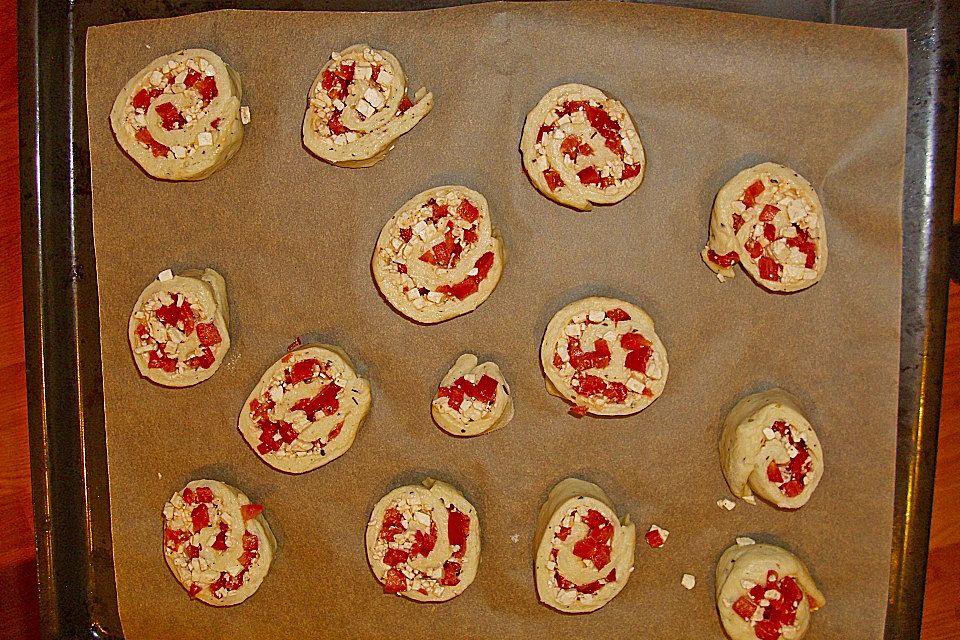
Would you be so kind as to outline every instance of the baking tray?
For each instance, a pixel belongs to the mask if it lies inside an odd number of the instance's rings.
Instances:
[[[174,16],[218,8],[301,10],[401,10],[469,3],[444,0],[253,1],[149,0],[50,2],[18,1],[21,213],[28,408],[42,634],[44,638],[122,638],[113,572],[100,357],[97,278],[94,252],[84,73],[86,28],[90,26],[137,19]],[[795,0],[692,0],[664,4],[845,24],[909,29],[909,89],[903,227],[903,266],[897,464],[893,542],[885,638],[891,640],[919,639],[921,621],[939,417],[948,286],[948,242],[952,219],[956,160],[960,0],[812,1],[798,4]]]

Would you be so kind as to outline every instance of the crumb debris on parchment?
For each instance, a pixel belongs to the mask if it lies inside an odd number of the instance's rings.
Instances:
[[[695,587],[696,583],[696,579],[694,575],[686,573],[684,573],[681,580],[681,584],[686,590],[691,590]]]
[[[510,536],[512,542],[516,544],[517,543],[518,543],[520,538],[520,534],[519,533],[515,533]]]
[[[752,538],[743,536],[744,537],[737,537],[736,542],[738,546],[747,546],[752,545],[757,542]]]
[[[718,507],[719,507],[728,511],[732,511],[736,507],[736,503],[734,501],[724,497],[725,498],[718,499],[716,503]]]

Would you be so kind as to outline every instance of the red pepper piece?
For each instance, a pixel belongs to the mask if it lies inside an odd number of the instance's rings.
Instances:
[[[781,265],[771,258],[767,256],[762,256],[758,262],[759,269],[761,278],[766,280],[775,281],[779,281],[781,277]]]
[[[578,348],[574,349],[568,347],[570,356],[570,363],[577,371],[581,371],[594,368],[599,369],[603,369],[609,366],[611,359],[611,354],[608,343],[603,339],[597,339],[594,343],[594,351],[590,352],[582,352],[579,348],[579,341],[576,342]]]
[[[631,316],[627,312],[620,308],[614,308],[606,311],[606,317],[616,322],[630,320]]]
[[[214,498],[212,489],[209,487],[204,487],[202,486],[197,488],[195,493],[197,502],[204,503],[208,504],[212,503]]]
[[[744,220],[742,216],[738,213],[732,213],[733,225],[735,234],[739,232],[740,228],[744,225]]]
[[[626,350],[630,351],[652,346],[652,343],[648,340],[640,333],[636,332],[623,334],[620,339],[621,346]]]
[[[296,440],[299,434],[290,424],[284,421],[280,421],[278,424],[279,432],[281,440],[284,444],[290,444]]]
[[[222,342],[222,339],[218,329],[213,323],[204,323],[196,326],[197,336],[201,345],[210,346],[218,344]]]
[[[766,204],[763,208],[759,216],[760,221],[765,222],[772,222],[777,214],[781,210],[775,206],[770,204]]]
[[[331,382],[324,387],[312,398],[303,398],[299,400],[292,406],[292,410],[301,410],[305,412],[308,419],[313,423],[316,419],[316,415],[321,412],[326,416],[334,415],[339,408],[338,394],[343,389],[335,383]]]
[[[611,572],[605,577],[605,581],[609,583],[610,582],[615,582],[616,580],[616,570],[615,568],[611,570]]]
[[[494,256],[493,252],[486,252],[477,261],[474,266],[478,271],[477,275],[473,276],[469,276],[459,283],[452,285],[442,285],[437,288],[438,292],[453,296],[462,301],[479,290],[480,283],[486,278],[494,263]]]
[[[449,207],[446,205],[439,205],[435,200],[431,199],[428,203],[432,208],[432,214],[431,219],[436,223],[443,219],[445,217],[449,215]]]
[[[756,199],[764,190],[764,186],[762,181],[758,180],[748,186],[741,199],[741,200],[747,209],[755,205]]]
[[[458,563],[450,561],[446,561],[444,564],[443,573],[440,583],[443,586],[457,586],[460,582],[459,576],[461,569],[461,565]]]
[[[583,585],[579,585],[575,588],[579,593],[588,594],[592,594],[597,592],[603,587],[599,581],[594,581]]]
[[[757,622],[754,631],[755,636],[760,640],[780,640],[781,636],[781,623],[770,620],[762,620]]]
[[[210,124],[211,128],[215,129],[219,129],[219,126],[221,122],[221,118],[217,118],[210,122]]]
[[[297,362],[283,373],[286,384],[297,384],[301,382],[308,382],[314,378],[318,369],[322,370],[322,366],[319,360],[315,359],[305,359]]]
[[[602,189],[604,189],[615,183],[612,177],[601,177],[595,166],[591,165],[576,173],[581,184],[589,186],[596,186]]]
[[[774,225],[769,223],[765,223],[763,227],[763,234],[765,238],[771,242],[774,242],[777,238],[777,231]]]
[[[759,603],[764,597],[768,586],[761,584],[755,584],[748,592],[750,596],[754,602]]]
[[[560,539],[561,541],[565,541],[571,532],[573,530],[569,527],[564,527],[562,525],[558,533],[557,531],[556,537]]]
[[[241,513],[243,521],[251,520],[259,516],[264,511],[264,506],[260,504],[250,503],[241,506]]]
[[[168,131],[181,128],[186,124],[185,118],[176,106],[170,102],[165,102],[157,105],[155,108],[156,113],[160,116],[162,128]]]
[[[745,243],[745,247],[751,257],[755,260],[761,256],[763,252],[763,247],[755,240],[752,238]]]
[[[490,403],[495,401],[498,387],[498,382],[490,376],[484,374],[474,387],[473,398],[482,402]]]
[[[215,76],[205,76],[196,82],[193,88],[199,92],[204,103],[208,103],[218,96],[218,89]]]
[[[440,387],[438,390],[438,397],[446,397],[448,400],[448,406],[449,406],[456,411],[459,411],[465,395],[463,391],[456,387]]]
[[[195,598],[202,591],[202,587],[196,583],[191,583],[188,589],[188,594],[191,599]]]
[[[448,509],[448,539],[450,544],[459,546],[459,550],[454,553],[454,557],[462,558],[466,550],[466,543],[470,528],[470,516],[460,511],[451,505]]]
[[[553,126],[541,125],[539,129],[537,134],[536,143],[541,143],[543,136],[553,131],[556,128]]]
[[[578,394],[586,396],[602,394],[606,386],[606,382],[600,377],[587,374],[577,373],[578,386],[577,389]]]
[[[352,130],[342,124],[340,119],[341,115],[341,111],[335,111],[327,121],[327,125],[332,135],[337,135],[344,134]]]
[[[575,417],[581,417],[585,416],[588,412],[588,407],[580,405],[574,405],[569,409],[569,413]]]
[[[642,168],[641,164],[637,163],[632,165],[625,165],[621,173],[620,180],[625,181],[635,177],[641,173]]]
[[[480,214],[479,209],[468,200],[464,198],[458,206],[457,212],[462,218],[471,223],[475,222],[479,218]]]
[[[177,530],[166,528],[164,531],[164,538],[165,546],[174,549],[178,548],[183,543],[190,539],[191,533],[184,530]]]
[[[398,105],[397,115],[402,114],[413,106],[411,99],[405,94]]]
[[[601,513],[594,509],[589,509],[587,513],[583,518],[584,523],[591,529],[599,528],[610,524],[609,520]]]
[[[148,109],[152,98],[146,89],[141,89],[134,97],[132,101],[132,106],[136,109],[144,111]]]
[[[242,547],[244,551],[251,552],[257,551],[259,547],[259,539],[257,535],[249,532],[245,532],[242,537]]]
[[[560,146],[560,150],[562,154],[569,156],[572,160],[576,161],[578,153],[578,148],[582,142],[579,137],[573,135],[569,135],[565,137]]]
[[[775,461],[771,461],[767,468],[767,477],[770,482],[773,482],[778,484],[783,482],[783,478],[779,467]]]
[[[739,261],[739,254],[735,251],[728,252],[727,254],[719,255],[709,248],[708,253],[708,259],[712,262],[723,268],[729,268]]]
[[[622,383],[613,381],[615,382],[608,382],[603,394],[607,399],[614,403],[621,404],[625,402],[629,393],[629,389]]]
[[[408,228],[401,228],[399,232],[402,242],[409,242],[412,238],[412,229]]]
[[[198,71],[191,69],[187,74],[184,80],[184,85],[189,88],[193,86],[200,80],[202,76]]]
[[[192,523],[194,532],[200,531],[202,529],[210,525],[210,520],[208,507],[204,504],[199,504],[192,510],[191,515]]]
[[[658,530],[654,529],[649,531],[645,534],[645,539],[648,545],[652,548],[659,548],[663,546],[665,542],[661,534]]]
[[[201,355],[196,357],[190,358],[186,361],[188,366],[194,369],[209,369],[215,362],[215,356],[209,348],[204,346],[201,351]]]
[[[383,589],[385,593],[399,593],[407,590],[407,585],[405,575],[395,568],[388,569],[385,579]]]
[[[639,348],[628,352],[625,359],[624,365],[626,368],[636,372],[645,373],[648,362],[653,352],[651,347],[643,346]]]
[[[406,530],[402,523],[402,515],[396,508],[392,507],[385,512],[384,518],[379,535],[379,538],[391,543],[396,536],[405,532]]]
[[[384,564],[391,566],[395,566],[403,563],[407,561],[409,557],[409,553],[401,549],[389,548],[386,552],[383,559]]]
[[[200,551],[200,547],[196,545],[188,545],[185,549],[185,553],[187,558],[191,559],[198,558]]]
[[[414,536],[414,541],[409,552],[411,557],[419,556],[427,557],[435,546],[438,535],[437,528],[435,522],[431,521],[430,532],[425,534],[422,530],[416,530]]]
[[[468,245],[472,245],[477,242],[479,238],[477,232],[472,229],[464,229],[464,242]]]
[[[746,621],[750,621],[754,613],[758,607],[745,596],[741,596],[732,606],[733,611],[740,617]]]
[[[169,152],[169,148],[155,140],[146,128],[136,130],[135,139],[140,142],[148,145],[154,157],[166,157]]]
[[[597,539],[588,534],[586,537],[582,538],[575,543],[573,549],[573,554],[582,559],[589,559],[593,556],[597,546]]]
[[[802,481],[794,479],[779,487],[786,497],[791,498],[798,496],[803,492],[804,488]]]
[[[555,581],[558,588],[566,590],[575,588],[576,585],[564,577],[558,572],[555,572]]]
[[[566,185],[560,175],[556,170],[552,169],[543,170],[543,175],[549,189],[552,192]]]
[[[621,160],[624,156],[624,152],[620,138],[620,125],[601,107],[594,107],[588,104],[584,108],[589,122],[600,134],[605,139],[605,146],[615,153]]]
[[[187,504],[193,504],[196,500],[195,492],[189,488],[185,488],[182,493],[183,500]]]
[[[213,549],[221,552],[227,550],[226,535],[227,537],[228,528],[225,523],[220,522],[220,529],[213,544],[211,545]]]
[[[175,373],[177,365],[177,360],[169,357],[156,351],[151,351],[148,355],[148,368],[154,369],[158,368],[168,373]]]

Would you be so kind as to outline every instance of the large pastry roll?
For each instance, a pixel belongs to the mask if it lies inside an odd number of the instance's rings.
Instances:
[[[209,378],[217,371],[230,346],[230,339],[227,326],[229,315],[225,283],[221,275],[212,269],[186,271],[176,276],[166,270],[142,292],[135,305],[128,324],[128,335],[134,358],[141,375],[161,385],[172,387],[191,386]]]
[[[420,193],[405,203],[384,226],[377,241],[372,260],[372,270],[376,283],[386,300],[400,312],[418,322],[437,323],[472,311],[488,298],[499,282],[504,264],[504,252],[501,239],[493,226],[487,200],[480,194],[463,186],[441,186]]]
[[[239,604],[256,592],[269,570],[277,543],[262,513],[263,505],[254,504],[240,491],[224,483],[212,480],[199,480],[190,483],[181,491],[175,493],[163,508],[164,531],[163,536],[164,558],[170,570],[191,597],[214,606],[229,606]]]
[[[267,369],[247,399],[239,417],[238,427],[247,442],[266,463],[279,470],[290,473],[303,473],[319,467],[344,454],[351,446],[370,408],[371,400],[369,382],[357,374],[349,357],[338,347],[320,344],[310,344],[289,352]]]
[[[383,585],[383,591],[420,601],[439,602],[448,600],[462,593],[474,581],[480,559],[480,528],[476,511],[458,490],[446,483],[428,478],[420,485],[402,486],[388,493],[375,506],[366,529],[366,545],[368,562],[377,578]]]
[[[633,570],[636,533],[628,515],[619,519],[609,498],[597,485],[574,478],[568,478],[556,484],[539,513],[535,552],[535,575],[538,594],[541,601],[551,607],[567,613],[584,613],[594,611],[605,605],[624,588]]]
[[[811,612],[825,606],[825,597],[818,589],[804,563],[792,553],[776,546],[765,544],[734,545],[725,551],[718,562],[716,577],[716,601],[721,621],[726,632],[732,640],[800,640],[809,628]]]
[[[433,95],[424,88],[418,89],[412,101],[407,94],[407,80],[399,61],[387,51],[374,49],[364,44],[357,44],[331,56],[311,86],[303,127],[303,140],[308,149],[322,159],[335,165],[354,168],[369,167],[380,161],[395,144],[397,138],[410,130],[429,113],[433,105]]]
[[[735,495],[750,501],[755,494],[781,508],[794,509],[806,504],[819,483],[824,471],[823,452],[815,430],[802,413],[797,400],[782,389],[777,388],[747,396],[736,404],[724,421],[720,444],[720,456],[723,473],[731,490]]]
[[[808,181],[793,170],[778,164],[768,162],[743,170],[724,185],[716,196],[712,211],[709,240],[701,255],[708,267],[718,274],[720,280],[734,277],[734,265],[738,262],[757,283],[770,291],[791,292],[807,288],[820,280],[826,270],[828,253],[824,210],[816,193]]]
[[[593,87],[577,84],[565,84],[550,90],[527,115],[520,144],[525,170],[536,188],[550,199],[579,210],[590,210],[593,204],[611,204],[623,200],[641,184],[645,168],[644,151],[638,134],[628,112],[621,103]]]
[[[112,129],[120,146],[152,177],[171,180],[202,180],[223,166],[239,150],[243,137],[243,129],[240,117],[241,83],[238,75],[214,53],[203,49],[186,49],[156,59],[135,75],[125,86],[115,100],[110,117]]]
[[[475,436],[501,428],[513,418],[514,408],[508,385],[496,363],[490,362],[480,363],[474,354],[463,354],[456,362],[441,382],[431,408],[433,418],[442,429],[456,436]]]
[[[653,402],[662,392],[668,375],[668,365],[665,348],[654,330],[654,322],[642,309],[625,301],[601,297],[588,297],[570,304],[559,311],[547,326],[541,347],[541,362],[545,373],[548,393],[567,399],[575,405],[570,411],[575,415],[626,415],[638,412]]]

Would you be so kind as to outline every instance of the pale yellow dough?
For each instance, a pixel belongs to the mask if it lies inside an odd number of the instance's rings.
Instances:
[[[625,587],[633,570],[636,536],[635,528],[628,515],[619,518],[610,499],[599,486],[576,478],[568,478],[555,485],[539,513],[535,543],[535,575],[537,591],[541,602],[557,610],[569,613],[587,613],[597,610],[609,602]],[[614,526],[610,563],[599,569],[573,554],[574,544],[588,534],[589,528],[581,519],[569,517],[572,511],[579,510],[585,514],[591,509],[599,512]],[[582,594],[573,589],[561,589],[557,584],[555,570],[575,585],[584,585],[607,578],[615,569],[615,580],[607,582],[594,594]],[[558,539],[557,534],[564,525],[571,530],[564,540]],[[558,549],[556,561],[551,560],[552,550]]]
[[[718,192],[712,210],[709,240],[700,254],[706,265],[718,275],[721,281],[735,277],[734,266],[722,267],[708,258],[710,249],[719,257],[735,251],[740,264],[756,283],[768,290],[778,292],[795,292],[816,284],[823,276],[827,268],[828,250],[824,209],[816,192],[808,181],[790,168],[771,162],[766,162],[744,170],[729,180]],[[776,257],[782,264],[781,279],[777,281],[761,278],[758,264],[751,257],[745,245],[753,234],[762,234],[759,217],[766,203],[778,206],[780,211],[771,223],[780,230],[790,228],[793,220],[809,233],[816,245],[817,258],[812,268],[804,267],[805,257],[797,250],[777,243],[786,241],[781,239],[764,249],[764,254]],[[759,179],[766,186],[753,207],[746,209],[742,201],[745,190]],[[744,224],[734,233],[734,213],[743,217]],[[784,260],[799,263],[788,266]]]
[[[225,281],[219,273],[210,268],[202,270],[189,270],[162,282],[159,278],[148,285],[140,295],[131,314],[128,325],[128,337],[133,353],[133,357],[141,375],[158,384],[170,387],[185,387],[197,384],[213,376],[219,368],[230,346],[230,338],[228,329],[229,313]],[[193,306],[197,324],[210,323],[215,325],[221,337],[221,343],[210,346],[215,362],[207,369],[194,369],[185,364],[189,358],[198,355],[201,347],[196,331],[185,337],[181,329],[174,336],[156,320],[154,310],[146,308],[156,306],[154,296],[170,294],[174,302],[177,295],[181,295]],[[138,326],[142,323],[149,323],[152,337],[159,337],[164,334],[177,345],[176,354],[179,363],[177,371],[169,373],[159,368],[149,368],[149,353],[137,334]]]
[[[592,415],[617,416],[629,415],[643,410],[661,395],[665,386],[669,369],[665,347],[656,333],[652,318],[637,306],[621,300],[593,296],[571,303],[556,313],[546,328],[541,346],[541,364],[545,373],[547,391],[586,409]],[[624,403],[612,402],[603,397],[579,395],[573,385],[575,370],[567,360],[559,370],[554,363],[554,357],[567,343],[570,337],[579,338],[584,352],[593,351],[596,339],[606,339],[612,355],[610,365],[603,369],[587,369],[581,373],[602,378],[606,382],[620,383],[627,386],[629,392]],[[639,332],[651,345],[652,352],[644,372],[631,371],[624,366],[627,353],[620,343],[623,334]],[[587,323],[590,313],[602,314],[613,309],[621,309],[629,314],[630,319],[616,322],[605,316],[599,323]],[[566,333],[568,325],[577,325],[581,328],[575,336]]]
[[[367,44],[357,44],[333,55],[320,71],[311,86],[302,131],[304,145],[318,157],[334,165],[351,168],[371,167],[385,157],[400,136],[408,132],[430,112],[433,106],[433,95],[422,87],[413,97],[413,105],[402,114],[397,113],[401,100],[406,94],[407,80],[399,61],[388,51],[373,49]],[[337,104],[322,86],[324,72],[339,65],[354,63],[354,78],[348,86],[348,94]],[[334,113],[340,113],[339,120],[352,134],[335,134],[327,125]],[[376,82],[370,75],[375,65],[381,67]],[[358,72],[361,68],[368,69],[363,79]],[[365,116],[363,110],[371,115]]]
[[[195,582],[202,587],[195,597],[206,604],[219,607],[232,606],[243,602],[257,591],[269,571],[276,549],[276,540],[262,512],[250,520],[243,520],[241,506],[252,503],[246,495],[232,486],[215,480],[204,479],[191,482],[185,487],[195,491],[199,487],[209,487],[213,493],[215,504],[229,521],[230,529],[226,537],[227,549],[221,552],[209,547],[208,540],[220,533],[219,520],[194,535],[195,542],[188,541],[183,545],[194,544],[200,547],[200,557],[207,567],[197,574],[195,578],[189,566],[177,562],[186,560],[184,552],[163,547],[165,562],[174,576],[184,589],[188,589]],[[224,570],[235,577],[242,567],[239,557],[244,553],[242,536],[245,531],[258,537],[258,556],[248,570],[243,583],[238,589],[225,591],[221,597],[216,597],[209,587]],[[166,516],[166,511],[174,509],[172,502],[182,497],[182,490],[174,495],[164,508],[164,528],[171,526],[171,522]],[[191,526],[190,520],[180,524]],[[172,527],[180,530],[185,527]]]
[[[718,561],[716,575],[716,602],[720,618],[725,631],[732,640],[756,640],[753,626],[734,612],[731,605],[748,592],[742,582],[765,583],[768,570],[775,570],[779,577],[793,576],[806,596],[799,603],[795,624],[790,627],[784,627],[784,638],[790,640],[800,640],[806,633],[810,624],[811,610],[822,608],[826,603],[823,593],[818,589],[805,564],[793,554],[782,548],[767,544],[733,545],[726,550]],[[813,608],[809,599],[813,599]]]
[[[612,204],[623,200],[639,187],[647,166],[640,138],[629,114],[623,104],[595,88],[580,84],[564,84],[550,90],[527,115],[520,143],[524,169],[537,189],[545,196],[561,204],[583,211],[590,210],[594,204]],[[609,148],[604,139],[586,118],[583,111],[558,117],[555,112],[569,101],[585,101],[604,110],[620,127],[620,144],[625,153],[622,157]],[[599,174],[608,172],[614,183],[605,188],[592,184],[582,184],[577,174],[590,166],[596,167]],[[589,154],[581,154],[573,161],[561,151],[561,145],[568,136],[574,136],[592,148]],[[544,175],[547,170],[556,171],[564,185],[555,190],[551,189]],[[638,174],[621,181],[622,173],[627,164],[640,167]],[[552,126],[555,130],[541,135],[541,126]]]
[[[150,175],[160,179],[180,181],[202,180],[224,166],[239,149],[243,139],[243,126],[240,120],[240,104],[242,89],[240,78],[216,53],[203,49],[185,49],[157,58],[134,76],[119,93],[111,110],[110,121],[116,139],[122,149]],[[180,82],[168,85],[161,81],[166,92],[154,98],[145,112],[138,112],[132,105],[133,98],[142,89],[161,88],[150,79],[157,73],[164,74],[164,65],[170,63],[177,65],[197,64],[201,60],[213,70],[218,94],[205,107],[197,108],[198,92]],[[191,120],[182,127],[169,130],[163,128],[156,107],[171,102],[179,111],[190,114]],[[136,140],[137,129],[146,129],[155,141],[171,149],[166,157],[156,157],[146,143]],[[180,149],[184,150],[181,158],[174,152]]]
[[[334,346],[322,344],[308,344],[288,353],[268,368],[248,397],[241,410],[238,422],[238,428],[248,444],[263,461],[281,471],[298,474],[310,471],[326,464],[346,453],[352,445],[372,403],[368,381],[356,373],[353,363],[343,350]],[[263,453],[259,450],[261,430],[253,417],[251,407],[254,400],[263,405],[266,398],[275,399],[275,405],[267,414],[272,420],[288,422],[297,433],[296,439],[275,451]],[[338,407],[330,416],[318,411],[311,420],[306,410],[292,408],[298,401],[312,399],[330,384],[337,384],[340,388],[336,395]],[[319,375],[309,380],[290,384],[285,381],[285,372],[298,362],[314,359],[330,369],[328,375]],[[333,436],[339,424],[340,430]]]
[[[372,257],[372,271],[376,284],[386,300],[400,313],[418,322],[430,324],[444,321],[473,311],[489,297],[499,282],[504,266],[505,254],[499,234],[493,225],[487,201],[481,194],[464,186],[448,185],[426,190],[407,201],[384,226],[378,238]],[[442,268],[419,259],[444,239],[444,233],[452,222],[457,241],[464,244],[467,227],[476,233],[476,241],[464,248],[456,265],[451,268]],[[479,284],[477,291],[461,300],[454,296],[439,292],[438,288],[457,284],[468,278],[482,256],[490,251],[493,255],[493,262],[488,274]],[[476,207],[480,216],[470,224],[455,212],[464,199]],[[447,203],[450,215],[437,222],[431,220],[431,200]],[[400,233],[404,229],[410,230],[411,238],[405,241]],[[413,231],[419,228],[423,230],[421,235]],[[420,293],[421,287],[429,293]]]
[[[382,498],[375,506],[366,527],[365,539],[368,562],[376,578],[383,584],[391,567],[383,562],[388,542],[379,538],[386,511],[392,507],[399,509],[407,522],[407,535],[418,530],[428,536],[433,523],[436,527],[437,538],[434,548],[425,556],[416,556],[397,566],[398,570],[406,569],[412,576],[405,579],[409,589],[396,594],[410,599],[423,602],[445,602],[463,593],[475,579],[480,560],[481,544],[479,519],[476,510],[456,488],[444,482],[426,478],[421,485],[400,486]],[[466,542],[466,550],[460,559],[456,558],[448,534],[448,510],[451,505],[470,519]],[[460,563],[459,584],[452,586],[443,586],[438,584],[447,562]],[[420,593],[415,585],[426,590],[426,594]]]
[[[818,437],[813,427],[802,413],[798,401],[784,390],[777,388],[747,396],[737,403],[725,419],[720,442],[720,458],[723,474],[733,494],[750,502],[754,494],[781,508],[796,509],[807,503],[821,480],[824,470],[823,451]],[[777,438],[770,439],[763,433],[778,419],[788,423],[798,439],[802,436],[806,443],[812,464],[809,481],[799,495],[789,498],[767,478],[766,470],[771,460],[783,465],[790,460],[789,452],[782,441]]]

